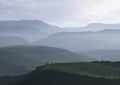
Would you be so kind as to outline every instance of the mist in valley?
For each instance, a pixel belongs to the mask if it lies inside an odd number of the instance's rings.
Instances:
[[[102,1],[94,0],[35,0],[0,0],[0,85],[120,85],[120,25],[120,18],[119,14],[120,2],[119,0],[100,0]]]

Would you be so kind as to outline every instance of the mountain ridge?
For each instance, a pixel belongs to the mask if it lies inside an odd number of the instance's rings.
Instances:
[[[43,45],[50,46],[59,47],[73,51],[86,51],[100,49],[120,49],[119,46],[120,40],[118,36],[120,36],[120,31],[118,30],[103,30],[105,31],[90,32],[92,31],[80,32],[61,32],[52,34],[49,36],[43,39],[35,41],[35,42],[32,43],[35,45]]]
[[[12,47],[6,47],[0,48],[0,69],[3,69],[1,70],[0,71],[0,76],[9,75],[18,75],[23,74],[32,70],[36,67],[42,65],[47,64],[45,63],[49,63],[66,62],[73,62],[88,61],[95,60],[86,56],[77,54],[67,50],[59,48],[43,46],[12,46],[14,47],[10,46]]]

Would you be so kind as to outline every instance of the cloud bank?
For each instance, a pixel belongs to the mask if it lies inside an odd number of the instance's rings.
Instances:
[[[86,25],[90,23],[120,23],[120,9],[119,11],[120,5],[120,0],[0,0],[0,20],[11,20],[28,19],[35,19],[39,20],[39,19],[51,24],[61,26],[81,26]]]

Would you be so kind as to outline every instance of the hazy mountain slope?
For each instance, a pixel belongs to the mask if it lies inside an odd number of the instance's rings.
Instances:
[[[0,69],[1,69],[3,70],[0,70],[0,74],[2,74],[4,72],[5,75],[9,74],[13,75],[14,74],[14,75],[19,74],[26,72],[27,72],[33,69],[37,66],[42,65],[48,63],[65,62],[69,62],[86,61],[90,61],[94,59],[85,56],[74,53],[63,49],[50,47],[40,46],[16,46],[12,47],[5,47],[0,49],[0,62],[1,60],[0,65],[1,66]],[[27,69],[22,69],[22,67],[24,67]],[[17,73],[14,73],[15,71]],[[22,70],[19,70],[20,69]],[[8,71],[10,72],[7,72]]]
[[[111,61],[120,61],[120,50],[108,50],[110,49],[106,50],[102,49],[100,50],[95,50],[87,52],[82,53],[84,55],[89,56],[98,60]],[[81,54],[81,52],[79,53]]]
[[[28,39],[29,41],[33,41],[35,40],[44,38],[49,35],[53,33],[60,32],[75,32],[90,31],[96,31],[108,29],[118,29],[120,28],[120,24],[108,24],[96,23],[92,23],[86,26],[82,27],[70,27],[66,28],[64,27],[60,27],[48,24],[40,20],[17,20],[19,21],[11,20],[7,20],[5,21],[0,21],[0,35],[5,35],[12,36],[10,35],[14,36],[18,36]]]
[[[7,21],[0,21],[0,34],[2,35],[6,35],[11,36],[9,35],[17,36],[15,35],[22,37],[23,37],[31,41],[34,40],[42,38],[52,33],[58,32],[62,31],[62,27],[61,30],[59,27],[50,25],[46,23],[42,22],[44,21],[36,20],[21,20],[17,21],[13,20],[9,21],[5,20]]]
[[[7,59],[5,58],[1,58],[1,55],[0,58],[0,70],[1,68],[0,72],[0,76],[3,76],[12,75],[10,76],[15,75],[19,75],[25,73],[29,71],[24,65],[19,63],[12,60]],[[8,55],[9,55],[9,54],[8,53]],[[11,54],[11,56],[12,56],[12,55]],[[14,55],[13,54],[13,56],[14,56]]]
[[[120,27],[120,23],[116,24],[111,24],[97,23],[91,23],[86,26],[82,27],[79,27],[75,30],[82,31],[98,31],[110,29],[118,29],[119,31]]]
[[[14,52],[10,52],[5,50],[4,51],[1,47],[0,52],[0,70],[1,68],[0,72],[0,76],[14,75],[18,75],[23,74],[30,71],[31,69],[32,68],[33,68],[32,64],[35,65],[32,63],[29,62],[32,61],[31,59],[27,58],[24,56],[18,55]]]
[[[26,40],[23,38],[16,36],[0,36],[0,47],[14,46],[17,45],[29,45],[30,43]]]
[[[53,34],[49,36],[48,37],[41,40],[39,40],[35,42],[33,42],[33,44],[38,45],[43,45],[50,46],[59,47],[74,51],[84,51],[88,50],[103,49],[120,49],[119,44],[120,46],[120,38],[117,36],[120,36],[120,30],[103,30],[105,31],[91,32],[62,32]]]

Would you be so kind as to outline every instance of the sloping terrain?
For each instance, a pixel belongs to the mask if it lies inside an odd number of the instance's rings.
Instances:
[[[68,63],[54,64],[49,65],[38,68],[39,69],[46,70],[50,70],[62,72],[66,72],[75,74],[79,75],[83,75],[95,77],[104,77],[110,79],[120,79],[120,63],[103,62],[99,63],[99,62],[88,63],[84,62],[79,62],[81,63]]]
[[[103,61],[120,61],[120,50],[119,49],[113,50],[115,49],[105,49],[107,50],[103,49],[99,49],[101,50],[96,50],[85,52],[76,52],[78,53],[82,54],[81,53],[84,55],[89,56],[96,59],[96,60]]]
[[[120,83],[120,81],[118,80],[112,80],[103,78],[99,78],[84,76],[71,74],[62,72],[50,71],[35,71],[30,74],[29,75],[29,76],[24,79],[13,84],[11,85],[119,85]]]
[[[58,47],[66,49],[73,51],[89,51],[99,49],[120,49],[119,44],[120,46],[120,38],[117,36],[120,36],[120,30],[103,30],[105,31],[91,32],[87,31],[89,32],[62,32],[53,34],[41,40],[39,40],[32,43],[35,45],[40,45],[51,46]]]
[[[14,77],[10,77],[0,78],[0,85],[120,85],[120,62],[93,62],[89,63],[83,62],[85,63],[78,62],[80,63],[59,63],[46,65],[38,67],[37,69],[25,75],[21,76]],[[6,81],[8,82],[5,82]]]
[[[43,38],[50,34],[57,32],[61,32],[63,29],[56,26],[50,25],[40,20],[17,20],[19,21],[15,20],[8,20],[4,21],[0,21],[0,35],[15,36],[23,37],[24,38],[30,41],[33,41],[34,40]]]
[[[0,76],[6,75],[10,74],[8,75],[15,75],[31,71],[32,70],[36,67],[47,63],[65,62],[71,62],[86,61],[90,61],[93,59],[82,55],[77,54],[63,49],[51,47],[41,46],[14,46],[12,47],[8,47],[0,48]]]
[[[6,36],[0,35],[0,47],[14,46],[19,45],[30,45],[30,44],[26,39],[16,36]]]

